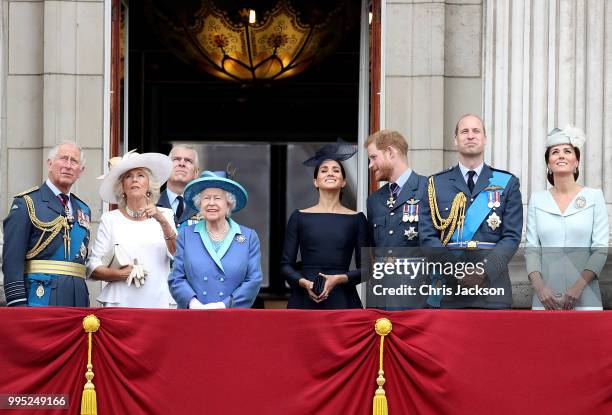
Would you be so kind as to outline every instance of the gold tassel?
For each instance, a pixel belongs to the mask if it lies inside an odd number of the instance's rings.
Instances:
[[[87,316],[83,320],[83,327],[88,336],[88,352],[87,371],[85,375],[87,380],[82,394],[81,409],[81,415],[97,415],[97,408],[96,393],[94,385],[92,381],[94,374],[92,370],[93,366],[91,362],[92,350],[92,335],[100,328],[100,320],[94,315],[92,314]]]
[[[378,386],[373,399],[373,415],[388,415],[388,407],[386,395],[384,388],[385,381],[383,367],[384,339],[392,330],[392,324],[390,320],[386,318],[381,318],[376,321],[375,326],[375,331],[380,337],[379,362],[379,367],[378,376],[376,381]]]

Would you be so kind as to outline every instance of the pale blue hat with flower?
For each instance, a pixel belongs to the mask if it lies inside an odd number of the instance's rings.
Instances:
[[[564,144],[568,144],[581,149],[584,145],[586,139],[584,133],[581,129],[577,128],[570,124],[568,124],[564,129],[554,128],[548,135],[546,142],[546,147],[548,148]]]

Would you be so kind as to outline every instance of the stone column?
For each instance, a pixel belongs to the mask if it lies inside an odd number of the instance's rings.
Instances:
[[[3,41],[2,56],[2,79],[6,81],[6,89],[2,85],[0,156],[1,164],[0,215],[4,218],[14,195],[24,190],[40,184],[47,176],[46,161],[48,150],[61,140],[72,139],[85,149],[86,170],[72,191],[92,207],[92,219],[96,225],[103,210],[98,194],[99,184],[95,178],[103,172],[103,157],[104,1],[10,1],[3,2],[2,37]],[[96,283],[92,295],[99,290]],[[92,237],[98,227],[94,225]]]
[[[456,159],[452,137],[455,123],[459,116],[467,112],[481,113],[482,101],[481,55],[482,19],[482,3],[477,0],[428,2],[406,0],[402,1],[387,1],[383,6],[383,62],[384,84],[381,100],[383,107],[381,125],[401,132],[409,141],[411,166],[420,174],[432,174],[454,163]]]
[[[486,159],[497,167],[510,170],[520,178],[525,207],[532,192],[547,188],[544,154],[547,133],[554,127],[571,123],[585,130],[587,142],[581,158],[579,183],[590,187],[603,188],[606,200],[612,202],[612,41],[612,27],[608,22],[612,21],[612,3],[604,0],[560,0],[555,1],[515,0],[511,2],[485,1],[484,44],[484,116],[490,142]],[[524,271],[517,266],[513,279],[515,290],[515,304],[526,305],[531,295]],[[604,291],[610,291],[610,275],[605,274],[599,279]],[[604,298],[608,298],[611,293],[604,293]],[[611,212],[612,203],[607,206]]]

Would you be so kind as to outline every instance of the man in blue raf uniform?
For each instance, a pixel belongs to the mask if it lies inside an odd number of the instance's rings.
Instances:
[[[469,114],[462,117],[456,125],[454,141],[459,155],[459,162],[457,166],[431,176],[428,181],[429,214],[421,223],[421,240],[424,245],[434,247],[445,247],[450,250],[445,254],[437,255],[437,259],[454,263],[455,275],[435,275],[432,288],[446,288],[431,295],[427,302],[432,306],[447,308],[509,308],[512,303],[512,292],[508,269],[508,263],[516,251],[520,242],[523,221],[521,196],[518,179],[509,172],[492,168],[484,163],[484,150],[486,142],[486,134],[482,120],[477,116]],[[476,267],[457,274],[458,266],[469,261]]]
[[[62,141],[51,150],[47,161],[48,169],[48,179],[40,186],[21,193],[15,197],[8,216],[4,221],[4,242],[3,261],[4,285],[8,306],[70,306],[89,307],[89,295],[85,280],[85,263],[87,259],[90,230],[90,208],[69,191],[84,170],[82,150],[72,141]]]
[[[172,209],[174,213],[175,224],[177,231],[186,226],[196,223],[198,220],[197,216],[198,212],[192,209],[189,204],[184,200],[183,195],[184,190],[187,184],[198,177],[199,173],[199,167],[198,154],[193,146],[185,144],[179,144],[174,146],[170,152],[169,156],[173,164],[172,173],[166,184],[166,188],[161,194],[157,206]]]
[[[388,130],[381,130],[368,137],[365,145],[368,153],[369,163],[369,168],[374,174],[376,181],[387,181],[387,183],[367,198],[367,212],[371,241],[377,252],[377,257],[383,253],[388,261],[395,261],[395,255],[405,255],[407,252],[399,253],[395,249],[403,247],[419,247],[419,224],[427,202],[426,193],[427,179],[413,171],[408,164],[408,145],[405,138],[398,131]],[[400,296],[397,301],[387,298],[386,308],[397,309],[422,307],[425,303],[424,297],[417,294]],[[419,279],[410,281],[412,285],[419,286]],[[398,278],[390,276],[389,278],[399,282]]]

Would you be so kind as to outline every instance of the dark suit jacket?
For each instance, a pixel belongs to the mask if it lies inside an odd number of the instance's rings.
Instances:
[[[508,269],[508,263],[514,255],[520,242],[523,222],[522,201],[519,186],[519,181],[513,174],[501,195],[501,206],[495,209],[495,213],[501,218],[501,225],[493,230],[487,223],[488,214],[477,230],[471,240],[475,241],[496,243],[495,249],[489,250],[474,251],[469,255],[472,259],[484,261],[484,267],[487,286],[493,288],[503,288],[504,295],[445,296],[441,307],[450,308],[474,307],[479,308],[509,308],[512,303],[512,292]],[[449,214],[452,202],[457,193],[462,192],[467,196],[466,212],[477,196],[481,192],[488,186],[494,170],[509,174],[511,173],[501,170],[494,169],[485,164],[475,185],[473,193],[471,193],[458,165],[452,168],[433,175],[437,204],[442,217],[446,218]],[[433,226],[429,208],[428,213],[423,218],[420,224],[420,236],[422,245],[430,247],[442,247],[438,232]],[[456,278],[447,278],[448,286],[455,292],[457,282]]]
[[[191,218],[198,213],[198,212],[191,208],[188,204],[184,202],[184,209],[183,213],[176,223],[177,227]],[[170,204],[167,189],[160,193],[160,197],[157,203],[157,206],[167,208],[173,210]]]

